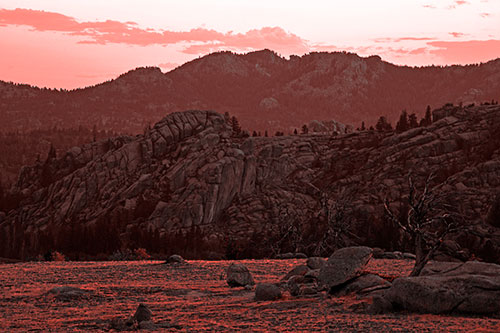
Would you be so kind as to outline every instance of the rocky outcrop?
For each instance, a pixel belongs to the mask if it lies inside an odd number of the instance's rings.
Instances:
[[[325,194],[331,203],[343,197],[350,191],[357,194],[349,200],[354,216],[352,228],[357,242],[385,247],[400,242],[400,233],[384,223],[381,197],[389,197],[397,208],[404,203],[407,192],[407,173],[412,171],[418,186],[430,172],[435,172],[434,191],[444,198],[453,193],[453,199],[446,203],[464,215],[468,224],[479,223],[486,215],[500,186],[500,141],[497,136],[500,125],[500,107],[493,105],[465,108],[455,107],[443,117],[438,109],[436,120],[431,126],[415,128],[399,134],[364,131],[338,135],[302,135],[271,137],[236,138],[220,113],[209,111],[190,111],[171,114],[137,137],[123,137],[74,148],[49,163],[49,170],[53,170],[49,184],[44,181],[38,166],[25,167],[14,189],[23,198],[19,209],[6,212],[0,223],[0,256],[24,258],[44,253],[55,248],[65,253],[84,250],[95,254],[108,253],[131,246],[165,248],[174,253],[189,246],[203,246],[229,256],[271,256],[271,242],[284,237],[283,224],[292,223],[304,240],[314,244],[314,237],[321,237],[325,216],[320,203]],[[500,258],[500,231],[492,226],[477,224],[472,232],[457,233],[453,238],[459,246],[468,248],[461,256],[478,256],[492,262]],[[298,249],[285,237],[280,253],[294,252]],[[300,251],[313,252],[306,244]],[[89,244],[98,248],[84,249]]]

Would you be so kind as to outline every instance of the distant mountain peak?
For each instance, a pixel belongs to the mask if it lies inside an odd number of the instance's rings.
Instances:
[[[118,79],[128,78],[126,79],[135,79],[140,78],[138,79],[149,77],[163,77],[163,73],[159,67],[153,66],[148,66],[144,67],[138,67],[120,75]]]

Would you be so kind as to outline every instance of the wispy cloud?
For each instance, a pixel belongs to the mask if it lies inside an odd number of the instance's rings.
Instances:
[[[452,4],[447,7],[447,9],[456,9],[457,7],[470,4],[469,1],[461,0],[455,0]]]
[[[386,37],[382,38],[378,38],[374,39],[374,42],[379,43],[397,43],[407,41],[429,41],[436,40],[436,38],[434,37],[403,37],[395,38],[389,37]]]
[[[167,62],[163,63],[157,64],[159,65],[157,66],[165,70],[170,70],[175,68],[179,66],[180,64],[172,62]]]
[[[430,53],[440,57],[442,59],[447,63],[457,63],[461,64],[483,62],[500,57],[500,40],[471,40],[467,41],[438,41],[428,42],[427,44],[433,48]]]
[[[309,49],[307,41],[279,27],[268,27],[250,30],[245,33],[221,32],[212,29],[198,28],[184,31],[157,30],[146,28],[142,28],[133,22],[122,22],[111,20],[91,22],[80,22],[72,17],[57,13],[26,9],[16,9],[12,10],[0,9],[0,26],[14,25],[19,26],[27,26],[36,31],[49,31],[58,32],[82,38],[78,43],[87,44],[107,44],[112,43],[142,46],[157,45],[168,45],[186,42],[195,43],[184,48],[184,53],[204,53],[208,50],[219,49],[238,49],[242,50],[268,48],[283,52],[302,53]]]

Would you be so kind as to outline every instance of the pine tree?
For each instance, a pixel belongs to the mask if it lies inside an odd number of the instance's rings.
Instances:
[[[49,163],[51,161],[56,158],[56,151],[52,143],[51,143],[48,154],[47,159],[45,163]]]
[[[425,126],[428,126],[432,124],[432,117],[431,108],[428,104],[425,115]]]
[[[229,112],[226,111],[224,114],[224,119],[226,124],[231,125],[231,118]]]
[[[396,131],[400,133],[405,131],[409,129],[408,115],[407,114],[406,110],[403,110],[401,113],[399,120],[396,125]]]
[[[365,123],[363,120],[361,126],[361,131],[365,131],[366,130]]]
[[[409,123],[408,124],[410,129],[418,127],[418,122],[417,117],[415,113],[413,113],[409,115],[408,120]]]
[[[237,136],[241,134],[241,127],[238,120],[235,116],[232,116],[231,119],[231,125],[233,132],[233,134]]]
[[[392,125],[388,122],[386,117],[384,116],[380,116],[377,122],[376,127],[377,131],[382,132],[387,131],[391,131],[392,129]]]

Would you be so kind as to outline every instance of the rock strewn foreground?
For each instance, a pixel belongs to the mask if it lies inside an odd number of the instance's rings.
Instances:
[[[397,203],[406,193],[406,176],[411,169],[418,183],[432,170],[436,175],[437,191],[453,195],[452,202],[462,211],[468,222],[479,221],[485,217],[496,193],[500,188],[500,141],[497,136],[500,125],[500,109],[497,105],[467,108],[449,107],[434,111],[435,122],[430,126],[413,129],[399,134],[392,133],[360,132],[337,136],[323,135],[235,138],[221,115],[211,111],[191,111],[169,115],[144,134],[133,137],[123,137],[74,148],[58,159],[51,160],[45,168],[51,174],[51,184],[44,186],[44,167],[40,165],[24,168],[14,189],[24,196],[21,207],[0,219],[0,229],[3,233],[3,256],[22,257],[39,254],[42,250],[40,236],[42,231],[94,225],[98,222],[115,221],[113,226],[124,247],[138,229],[161,235],[192,231],[194,227],[203,234],[204,241],[213,244],[254,239],[265,245],[268,238],[277,233],[285,211],[285,220],[296,219],[303,225],[310,225],[318,219],[321,197],[325,192],[331,200],[337,200],[350,191],[355,193],[352,199],[356,214],[354,230],[363,241],[370,242],[383,231],[381,196],[389,196]],[[469,254],[492,256],[488,260],[500,257],[499,230],[483,225],[476,227],[475,233],[459,236],[470,248]]]
[[[435,331],[446,332],[497,331],[500,324],[500,319],[491,318],[403,313],[368,315],[355,297],[328,297],[323,294],[294,297],[287,294],[277,301],[254,301],[255,291],[239,288],[230,288],[220,276],[232,262],[190,261],[190,265],[174,266],[159,262],[98,262],[26,263],[2,265],[0,277],[0,308],[7,310],[0,312],[0,331],[10,332],[35,330],[48,331],[107,331],[117,317],[125,318],[135,313],[138,303],[144,303],[152,310],[152,321],[160,327],[171,327],[169,331],[239,331],[243,330],[262,331],[330,331],[357,332],[374,331],[378,332],[399,331]],[[305,260],[253,260],[241,261],[254,275],[257,283],[274,283],[296,265],[305,264]],[[399,271],[403,275],[410,273],[412,262],[401,260],[372,260],[368,263],[367,272],[386,275]],[[84,290],[87,297],[58,298],[46,291],[66,285]]]

